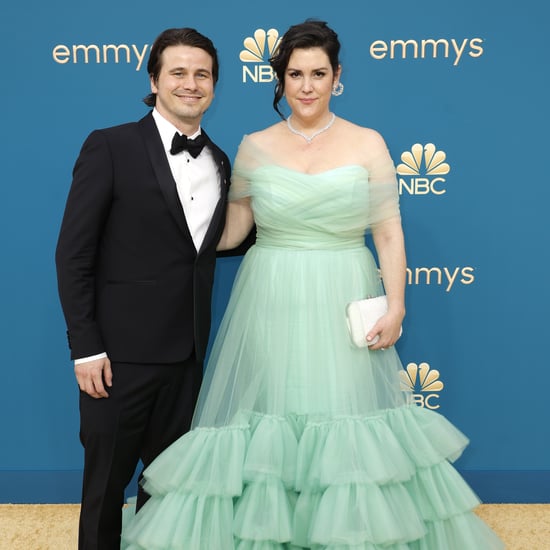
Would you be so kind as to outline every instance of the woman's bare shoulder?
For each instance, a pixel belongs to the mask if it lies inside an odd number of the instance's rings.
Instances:
[[[259,147],[265,148],[275,141],[281,136],[283,128],[284,128],[281,122],[279,122],[260,130],[251,133],[247,135],[247,139],[253,144]]]
[[[386,148],[386,144],[384,139],[380,132],[375,129],[368,127],[359,125],[345,119],[340,119],[342,125],[343,131],[347,132],[357,143],[361,143],[370,147],[368,148]]]

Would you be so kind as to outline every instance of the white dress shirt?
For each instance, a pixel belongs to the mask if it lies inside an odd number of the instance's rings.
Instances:
[[[220,197],[221,177],[212,153],[206,145],[197,158],[193,158],[186,149],[175,155],[170,154],[171,145],[174,134],[178,131],[175,126],[166,119],[154,108],[152,114],[158,129],[177,188],[178,194],[196,250],[199,251],[211,221],[212,216]],[[101,353],[96,355],[75,360],[75,365],[93,360],[107,357],[106,353]],[[193,139],[201,134],[201,127],[192,135],[186,137]]]
[[[184,211],[187,223],[197,251],[200,249],[210,223],[213,214],[220,197],[221,178],[211,152],[208,147],[203,148],[199,156],[195,159],[185,150],[175,155],[170,153],[173,136],[178,130],[154,108],[153,116],[157,125],[173,176],[176,182],[178,195]],[[196,133],[186,137],[193,139],[201,134],[200,126]]]

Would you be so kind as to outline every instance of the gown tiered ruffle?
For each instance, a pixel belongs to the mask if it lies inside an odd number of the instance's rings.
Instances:
[[[244,138],[234,170],[233,198],[250,196],[257,226],[257,242],[243,258],[210,358],[191,431],[172,444],[144,471],[144,488],[152,496],[138,514],[125,518],[122,549],[140,550],[500,550],[505,546],[473,511],[480,501],[452,466],[469,441],[439,413],[411,404],[409,393],[400,387],[399,372],[403,367],[394,348],[377,351],[356,348],[351,343],[344,318],[347,302],[383,292],[378,270],[364,239],[366,228],[398,214],[393,165],[390,158],[375,159],[370,166],[349,165],[312,176],[265,161]]]

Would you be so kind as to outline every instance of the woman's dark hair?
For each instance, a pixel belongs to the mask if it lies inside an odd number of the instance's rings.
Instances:
[[[212,58],[212,75],[215,86],[218,79],[219,69],[219,65],[217,51],[211,40],[192,28],[172,28],[164,31],[156,38],[152,46],[147,65],[147,70],[150,77],[155,81],[158,79],[162,67],[161,56],[163,52],[167,47],[180,45],[200,48],[207,52]],[[150,92],[143,100],[146,105],[153,107],[156,102],[156,94]]]
[[[338,70],[340,45],[337,34],[325,22],[313,19],[308,19],[302,23],[290,27],[283,36],[274,55],[269,60],[271,66],[277,79],[277,82],[274,94],[273,107],[283,120],[285,119],[279,108],[279,103],[284,95],[284,78],[291,54],[297,48],[305,49],[318,47],[324,50],[328,57],[334,73]]]

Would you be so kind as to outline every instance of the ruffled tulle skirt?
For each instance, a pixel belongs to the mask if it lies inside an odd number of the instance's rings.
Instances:
[[[480,502],[452,465],[469,441],[439,413],[413,405],[399,383],[400,360],[395,350],[375,351],[353,348],[346,330],[345,313],[346,302],[382,292],[375,262],[366,247],[347,250],[292,250],[255,246],[249,251],[241,265],[227,310],[214,344],[194,420],[194,428],[168,448],[145,471],[144,489],[153,496],[137,515],[125,517],[122,547],[131,550],[297,550],[496,550],[504,547],[497,537],[472,511]]]

